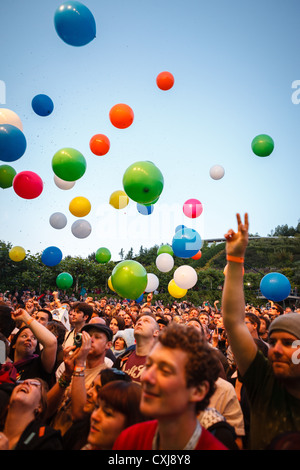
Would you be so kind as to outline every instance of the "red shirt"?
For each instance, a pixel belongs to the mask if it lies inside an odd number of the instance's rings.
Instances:
[[[152,421],[148,421],[136,424],[125,429],[119,436],[115,442],[112,450],[152,450],[153,439],[157,428],[158,423],[157,419]],[[201,435],[195,450],[229,450],[225,446],[208,431],[202,427]]]

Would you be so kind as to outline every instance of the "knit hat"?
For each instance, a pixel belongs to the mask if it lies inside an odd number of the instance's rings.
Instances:
[[[269,327],[269,335],[274,331],[279,331],[277,330],[283,331],[289,333],[293,335],[298,339],[300,339],[300,314],[298,313],[292,312],[294,313],[289,313],[281,315],[274,319],[271,323]]]

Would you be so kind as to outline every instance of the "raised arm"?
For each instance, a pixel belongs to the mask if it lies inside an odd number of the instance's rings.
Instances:
[[[222,298],[223,320],[229,342],[233,352],[239,372],[243,376],[255,357],[257,350],[256,345],[245,323],[245,306],[243,280],[244,270],[244,259],[248,242],[248,226],[249,228],[248,214],[245,214],[245,219],[243,224],[239,213],[237,216],[238,231],[229,230],[225,236],[226,240],[226,248],[227,266],[223,291]]]

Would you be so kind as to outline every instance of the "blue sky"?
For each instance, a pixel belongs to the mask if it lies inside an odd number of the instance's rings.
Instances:
[[[63,42],[54,29],[54,14],[61,1],[13,0],[0,3],[1,64],[0,80],[5,83],[5,103],[2,96],[1,107],[15,111],[22,121],[28,148],[22,158],[9,164],[17,171],[32,170],[44,180],[43,194],[32,200],[21,199],[11,187],[0,191],[2,213],[0,239],[37,253],[52,245],[60,248],[64,255],[85,257],[102,246],[109,248],[114,260],[119,260],[119,249],[139,251],[140,246],[149,247],[172,242],[175,229],[180,223],[195,228],[203,239],[222,237],[229,227],[236,227],[235,213],[248,211],[250,219],[250,231],[265,236],[278,225],[296,226],[299,218],[299,143],[300,94],[291,86],[300,76],[298,47],[300,6],[298,1],[287,1],[183,0],[88,0],[84,3],[91,11],[96,21],[97,37],[85,47],[73,47]],[[164,191],[150,216],[138,214],[134,200],[123,210],[115,210],[108,203],[111,192],[122,189],[122,176],[129,165],[140,160],[153,160],[164,176]],[[63,191],[54,184],[51,162],[54,154],[63,147],[74,147],[86,157],[87,171],[71,190]],[[92,209],[86,218],[92,226],[91,236],[79,240],[71,232],[71,225],[77,219],[69,211],[69,203],[75,196],[85,196],[91,201]],[[109,121],[109,109],[120,101],[132,107],[135,117],[133,125],[126,129],[116,129]],[[276,144],[270,157],[261,158],[254,155],[251,149],[252,138],[261,133],[270,135]],[[31,106],[32,97],[40,93],[48,94],[54,102],[54,112],[43,118],[35,114]],[[90,138],[97,133],[107,134],[112,144],[109,153],[101,158],[91,153],[89,146]],[[198,219],[190,219],[183,215],[182,205],[189,198],[199,199],[205,208]],[[170,91],[160,91],[156,85],[156,76],[165,69],[174,75],[175,83]],[[50,227],[49,218],[53,212],[62,212],[67,216],[68,224],[62,231]],[[209,170],[216,163],[225,168],[225,176],[216,182],[209,175]]]

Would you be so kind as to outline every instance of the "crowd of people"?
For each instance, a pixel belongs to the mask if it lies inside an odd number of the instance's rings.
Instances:
[[[146,294],[144,304],[117,298],[68,297],[62,292],[47,292],[40,296],[28,291],[0,293],[0,450],[233,450],[300,449],[300,360],[297,353],[300,343],[300,308],[284,307],[271,301],[259,306],[245,305],[243,286],[243,265],[248,239],[248,217],[246,213],[244,222],[237,216],[238,231],[229,230],[226,236],[227,267],[221,303],[217,301],[212,305],[205,301],[199,307],[184,301],[174,301],[172,305],[164,305],[151,294]]]

